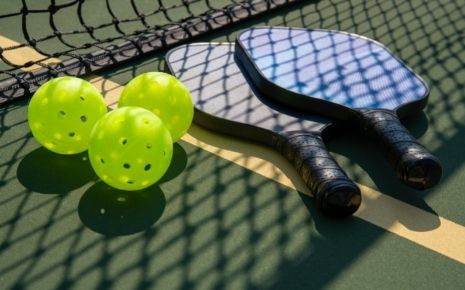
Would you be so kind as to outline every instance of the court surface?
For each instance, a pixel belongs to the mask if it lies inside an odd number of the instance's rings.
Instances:
[[[173,164],[161,182],[137,195],[111,190],[99,181],[92,170],[85,154],[65,157],[52,154],[40,147],[32,137],[27,124],[27,98],[0,106],[0,289],[319,289],[463,289],[465,282],[465,100],[465,42],[465,1],[368,1],[321,0],[303,2],[203,36],[192,41],[233,41],[238,30],[255,25],[274,25],[334,29],[358,33],[383,43],[425,79],[431,90],[429,103],[424,112],[405,120],[405,124],[418,139],[443,162],[444,172],[441,184],[422,193],[408,188],[400,183],[373,143],[366,142],[358,135],[346,132],[330,141],[328,146],[343,168],[361,186],[364,202],[354,217],[343,220],[328,219],[319,213],[297,174],[283,157],[266,147],[213,133],[194,125],[183,139],[175,145]],[[109,104],[114,103],[125,84],[139,73],[164,70],[164,51],[88,78],[104,93]],[[0,47],[24,42],[18,22],[13,21],[0,27]],[[25,49],[13,57],[19,59],[38,58],[30,50]],[[32,29],[43,30],[43,19],[32,19],[38,23]],[[12,0],[4,9],[16,9]]]

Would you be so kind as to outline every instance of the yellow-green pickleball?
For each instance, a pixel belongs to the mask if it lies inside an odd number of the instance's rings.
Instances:
[[[45,83],[35,92],[29,104],[28,111],[28,123],[34,138],[42,145],[53,152],[61,154],[75,154],[87,150],[89,141],[90,133],[95,123],[106,114],[107,108],[103,97],[95,87],[89,82],[79,78],[66,76],[53,79]]]
[[[192,99],[188,90],[179,80],[170,74],[159,72],[147,72],[136,77],[127,84],[123,91],[119,100],[118,107],[131,106],[136,106],[145,108],[151,111],[160,117],[170,132],[174,143],[178,141],[187,131],[192,122],[194,112]]]
[[[129,106],[116,109],[108,113],[97,123],[92,131],[88,151],[91,164],[99,178],[110,186],[122,190],[138,190],[146,188],[158,181],[168,169],[171,161],[173,150],[172,138],[168,130],[164,125],[161,119],[151,112],[143,108]]]

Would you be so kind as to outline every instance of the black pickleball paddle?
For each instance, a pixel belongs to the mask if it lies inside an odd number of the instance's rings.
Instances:
[[[195,43],[181,46],[169,51],[166,56],[166,61],[169,71],[180,79],[190,91],[193,98],[195,107],[194,122],[199,125],[218,132],[262,143],[273,147],[285,156],[295,167],[315,197],[318,207],[325,213],[332,216],[347,216],[356,211],[360,204],[361,200],[360,190],[346,175],[327,150],[323,141],[322,133],[326,133],[331,124],[328,119],[281,110],[282,106],[268,99],[262,97],[253,90],[234,58],[234,44]]]
[[[238,34],[236,44],[236,55],[258,90],[266,96],[300,111],[317,114],[341,121],[357,122],[368,135],[375,138],[384,150],[387,159],[403,182],[416,189],[426,189],[438,183],[443,172],[440,161],[415,139],[401,123],[398,117],[404,117],[422,110],[426,104],[429,90],[425,82],[404,63],[385,47],[379,43],[358,35],[342,32],[326,30],[279,27],[257,27],[244,30]]]

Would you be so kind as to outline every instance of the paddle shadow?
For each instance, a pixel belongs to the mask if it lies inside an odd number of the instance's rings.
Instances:
[[[428,130],[429,124],[428,117],[424,111],[421,111],[421,112],[411,115],[401,120],[401,122],[408,130],[412,135],[414,137],[417,139],[424,135]]]
[[[440,221],[437,212],[426,203],[425,198],[432,189],[420,191],[411,188],[401,182],[398,178],[394,170],[390,167],[376,143],[358,132],[350,131],[346,131],[338,136],[334,136],[328,143],[328,150],[344,156],[351,161],[345,161],[346,164],[341,164],[343,168],[349,168],[358,165],[368,176],[372,180],[368,180],[362,175],[352,174],[350,177],[359,183],[370,185],[370,183],[374,183],[380,192],[387,195],[432,214],[428,220],[422,220],[404,219],[401,215],[397,221],[407,228],[416,231],[427,231],[435,229],[440,226]],[[428,125],[428,121],[425,114],[416,114],[405,120],[403,122],[415,138],[418,138],[427,131]],[[352,168],[349,172],[355,172]]]
[[[267,289],[271,290],[288,289],[323,289],[328,287],[340,273],[342,269],[349,268],[352,264],[356,262],[360,254],[371,250],[372,245],[376,241],[384,234],[384,230],[356,217],[350,217],[343,219],[338,219],[335,223],[335,219],[320,214],[312,199],[307,196],[301,195],[301,198],[311,215],[313,224],[315,228],[306,252],[304,252],[298,261],[285,261],[278,267],[279,278]]]

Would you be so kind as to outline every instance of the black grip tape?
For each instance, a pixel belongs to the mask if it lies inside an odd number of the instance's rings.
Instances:
[[[363,129],[367,135],[375,140],[382,149],[388,162],[396,172],[400,180],[406,184],[416,189],[426,189],[431,187],[438,183],[442,174],[442,167],[438,158],[433,155],[411,135],[409,131],[403,126],[394,112],[383,110],[361,110]]]
[[[292,163],[310,190],[314,195],[317,202],[317,207],[325,213],[331,216],[341,217],[350,215],[356,211],[360,205],[361,201],[361,195],[359,189],[347,176],[327,150],[325,145],[322,139],[319,135],[307,132],[291,132],[274,137],[273,146],[287,159]]]

